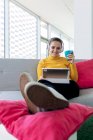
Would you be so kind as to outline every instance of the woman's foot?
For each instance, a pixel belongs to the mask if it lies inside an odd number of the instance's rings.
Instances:
[[[25,72],[23,72],[20,76],[20,90],[22,94],[22,95],[24,98],[30,111],[30,112],[35,113],[39,111],[39,108],[30,101],[30,103],[28,99],[28,98],[25,93],[24,90],[24,89],[26,85],[26,84],[30,82],[30,83],[34,81],[32,77],[31,77],[29,73]]]
[[[31,82],[27,84],[26,85],[24,90],[25,94],[26,100],[29,104],[31,103],[35,104],[34,105],[38,107],[38,111],[42,111],[42,109],[45,110],[52,110],[63,109],[69,106],[69,104],[68,100],[64,98],[65,97],[60,94],[55,90],[54,89],[49,87],[49,88],[46,86],[40,83],[36,82]],[[29,108],[30,110],[31,111],[32,111],[31,108]],[[28,105],[28,106],[29,107],[30,105]]]
[[[33,82],[34,81],[30,74],[26,72],[23,72],[20,76],[20,90],[24,98],[25,96],[24,89],[25,85],[29,82]]]

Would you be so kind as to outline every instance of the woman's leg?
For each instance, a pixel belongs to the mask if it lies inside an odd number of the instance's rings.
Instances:
[[[38,107],[39,107],[39,111],[53,110],[62,109],[63,109],[69,106],[69,103],[67,99],[65,98],[64,97],[64,96],[59,93],[54,89],[51,87],[49,87],[41,83],[37,82],[28,82],[30,83],[26,84],[24,92],[25,92],[25,96],[26,98],[29,102],[29,103],[31,102]],[[32,111],[30,108],[29,109]]]
[[[67,99],[71,99],[75,97],[78,97],[79,95],[79,87],[75,81],[72,80],[71,79],[69,84],[65,84],[61,83],[63,84],[58,83],[57,85],[55,82],[54,86],[56,90],[60,93]]]
[[[26,102],[30,112],[33,113],[39,112],[40,111],[51,110],[62,109],[68,107],[69,103],[62,95],[52,88],[52,86],[50,86],[50,87],[38,82],[33,81],[33,80],[29,74],[27,73],[22,73],[20,77],[20,88],[23,96]],[[48,82],[49,81],[45,82],[48,83]]]
[[[71,99],[75,97],[78,97],[79,95],[79,87],[75,81],[72,80],[71,79],[69,84],[57,83],[53,83],[49,81],[45,80],[41,79],[43,80],[39,80],[38,82],[43,83],[43,84],[49,86],[47,87],[52,87],[53,88],[67,99]]]
[[[55,84],[47,80],[43,79],[39,80],[38,82],[43,84],[49,87],[53,87],[51,88],[55,89]]]

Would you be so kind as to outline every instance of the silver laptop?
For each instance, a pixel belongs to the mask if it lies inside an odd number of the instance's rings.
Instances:
[[[69,68],[44,68],[42,70],[43,72],[43,76],[45,79],[54,83],[69,83],[69,76],[70,72]]]

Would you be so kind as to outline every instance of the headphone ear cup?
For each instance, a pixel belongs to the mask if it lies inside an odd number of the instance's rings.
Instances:
[[[64,44],[62,42],[62,47],[60,51],[60,53],[64,51]]]
[[[61,48],[60,53],[63,52],[63,48],[62,50]]]

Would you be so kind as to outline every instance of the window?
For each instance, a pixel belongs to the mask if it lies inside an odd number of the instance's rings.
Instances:
[[[4,0],[0,0],[0,58],[4,58]]]
[[[41,20],[41,42],[40,51],[41,49],[40,54],[40,58],[44,58],[47,57],[48,51],[47,45],[48,39],[48,24],[45,22]]]
[[[64,36],[63,35],[62,39],[64,43],[64,52],[61,54],[64,56],[66,55],[63,53],[67,50],[73,50],[74,52],[74,44],[73,40],[70,39]]]
[[[47,30],[49,29],[47,29],[48,27],[48,26],[45,22],[41,21],[41,35],[43,38],[47,38],[48,36]]]
[[[37,20],[35,16],[33,16],[28,12],[27,12],[23,9],[19,7],[11,2],[9,4],[9,14],[10,18],[9,16],[10,21],[8,22],[10,22],[9,26],[10,24],[9,32],[10,40],[9,44],[10,50],[10,58],[36,58],[37,56]]]
[[[72,40],[70,40],[70,49],[74,51],[74,41]]]
[[[45,42],[41,41],[41,58],[46,58],[48,53],[47,43]]]

